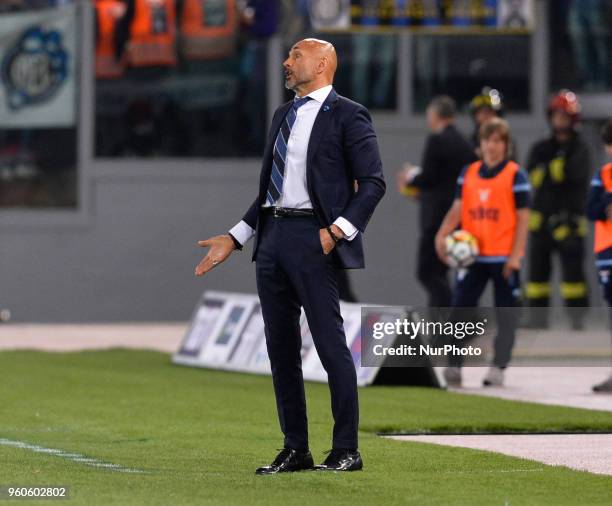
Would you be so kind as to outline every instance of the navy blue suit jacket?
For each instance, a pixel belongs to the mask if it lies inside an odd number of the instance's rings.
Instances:
[[[332,89],[316,117],[308,144],[306,171],[307,189],[314,212],[322,227],[330,225],[341,215],[360,231],[352,241],[344,240],[339,241],[331,254],[337,266],[345,268],[364,268],[363,244],[361,235],[386,189],[377,141],[370,116],[366,108],[359,104],[339,95]],[[256,260],[259,239],[258,226],[262,206],[265,200],[271,173],[273,146],[280,126],[292,103],[288,102],[277,109],[273,118],[264,152],[259,187],[259,194],[242,219],[256,231],[252,260]],[[358,188],[355,192],[354,181],[357,181]]]

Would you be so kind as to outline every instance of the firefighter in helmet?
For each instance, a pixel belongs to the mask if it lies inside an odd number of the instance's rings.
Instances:
[[[471,137],[471,142],[479,159],[483,155],[479,152],[480,146],[479,132],[481,125],[496,117],[502,118],[505,112],[505,108],[502,94],[496,89],[486,86],[481,91],[478,95],[474,96],[470,103],[470,111],[474,124],[474,130]],[[516,144],[512,138],[508,148],[508,158],[515,161],[517,154],[516,149]]]
[[[580,104],[576,95],[568,90],[561,90],[550,99],[547,111],[551,135],[533,145],[529,154],[527,168],[533,190],[529,226],[529,273],[526,291],[526,299],[530,308],[538,308],[530,311],[526,327],[545,328],[548,324],[548,309],[551,293],[551,261],[554,252],[559,255],[562,270],[560,292],[566,306],[570,308],[569,313],[572,329],[582,330],[588,303],[588,293],[583,264],[585,252],[584,241],[587,229],[585,214],[586,208],[586,198],[592,166],[589,150],[579,133],[580,115]]]

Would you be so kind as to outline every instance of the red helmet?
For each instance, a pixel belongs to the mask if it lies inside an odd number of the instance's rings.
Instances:
[[[580,120],[580,116],[581,106],[575,93],[564,88],[551,98],[548,105],[548,113],[549,117],[554,111],[561,111],[570,116],[574,124]]]

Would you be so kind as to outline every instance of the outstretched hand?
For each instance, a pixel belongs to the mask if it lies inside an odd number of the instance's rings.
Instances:
[[[226,260],[236,247],[231,237],[228,234],[224,235],[215,236],[206,240],[198,241],[198,245],[202,247],[210,247],[210,249],[205,257],[198,264],[195,269],[195,276],[202,276],[215,267]]]

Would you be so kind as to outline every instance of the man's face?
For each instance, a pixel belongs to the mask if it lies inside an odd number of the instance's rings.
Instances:
[[[285,87],[290,90],[297,91],[302,87],[315,79],[317,75],[317,67],[321,59],[317,57],[314,51],[306,45],[298,43],[290,50],[288,58],[283,63],[285,74]]]
[[[554,110],[551,115],[550,119],[552,128],[555,131],[566,131],[570,129],[572,125],[572,121],[570,116],[564,112],[560,110]]]
[[[499,132],[493,132],[487,139],[481,139],[480,144],[484,160],[488,160],[500,161],[505,158],[507,149],[507,144]]]
[[[474,120],[477,125],[481,125],[485,123],[491,119],[497,116],[496,112],[492,109],[488,107],[482,107],[474,113]]]
[[[435,110],[431,107],[426,108],[426,117],[428,126],[430,130],[434,132],[437,130],[439,123],[439,117]]]
[[[612,144],[606,144],[605,146],[605,150],[608,157],[612,158]]]

